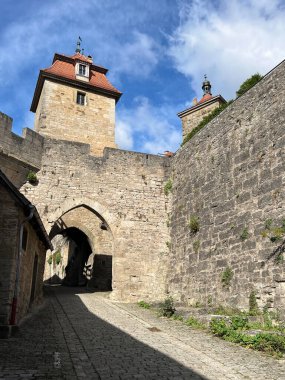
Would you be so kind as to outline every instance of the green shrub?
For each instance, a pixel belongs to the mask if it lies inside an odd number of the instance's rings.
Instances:
[[[172,193],[172,186],[173,184],[171,179],[168,179],[168,180],[165,185],[164,188],[164,193],[167,197],[171,191]]]
[[[210,322],[210,330],[214,335],[222,337],[228,332],[228,325],[227,325],[225,320],[224,319],[216,318],[212,318],[212,319]]]
[[[233,272],[231,268],[229,267],[228,267],[223,271],[221,279],[223,287],[229,287],[232,279],[233,277]]]
[[[191,215],[188,225],[189,226],[191,233],[193,233],[194,234],[198,232],[200,228],[199,219],[197,216],[193,215],[192,217]]]
[[[234,330],[243,329],[247,327],[248,327],[248,317],[244,315],[238,314],[240,315],[235,315],[231,317],[231,326]]]
[[[138,306],[146,309],[150,309],[151,305],[150,307],[150,304],[142,300],[138,302]]]
[[[282,357],[285,351],[285,337],[281,335],[265,333],[259,333],[253,336],[244,334],[241,329],[247,327],[246,325],[239,328],[239,323],[234,326],[232,325],[228,325],[226,321],[222,319],[213,318],[210,323],[210,331],[215,335],[220,337],[225,340],[235,343],[238,343],[244,346],[268,353],[269,354],[279,357]]]
[[[36,173],[32,171],[29,171],[27,175],[27,181],[31,184],[37,184],[38,181]]]
[[[172,297],[170,296],[166,298],[162,304],[161,302],[160,309],[160,313],[159,313],[161,316],[170,317],[174,314],[176,310],[174,306],[174,301]]]
[[[251,88],[263,78],[259,73],[256,73],[242,83],[238,91],[236,91],[236,96],[238,97],[242,95]]]

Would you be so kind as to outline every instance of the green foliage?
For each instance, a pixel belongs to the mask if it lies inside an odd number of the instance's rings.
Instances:
[[[223,271],[221,279],[223,286],[223,287],[227,287],[227,289],[230,285],[231,281],[233,277],[233,272],[231,268],[229,267],[228,267]]]
[[[171,249],[171,242],[167,241],[165,243],[168,249]]]
[[[56,251],[54,254],[54,261],[56,265],[59,265],[61,262],[62,258],[61,253],[60,251]]]
[[[167,197],[171,191],[172,193],[172,188],[173,184],[171,178],[169,178],[164,187],[164,193]]]
[[[239,329],[243,329],[247,327],[248,327],[248,317],[244,315],[240,314],[239,314],[231,317],[231,327],[236,330]]]
[[[249,236],[248,228],[246,226],[241,233],[240,237],[241,239],[241,240],[245,241]]]
[[[215,335],[220,337],[225,340],[235,343],[238,343],[244,346],[265,352],[278,357],[282,357],[285,350],[285,337],[281,335],[265,333],[259,333],[253,336],[245,334],[242,329],[248,327],[246,320],[236,319],[234,324],[233,319],[232,319],[230,324],[223,319],[213,318],[210,323],[210,331]]]
[[[257,83],[262,79],[262,76],[258,73],[256,73],[242,83],[238,91],[236,91],[236,96],[238,97],[242,95]]]
[[[281,240],[284,237],[285,233],[285,220],[283,219],[280,226],[273,225],[273,223],[272,219],[267,219],[265,222],[265,231],[264,229],[261,233],[262,237],[268,237],[271,242],[274,243]],[[277,263],[280,263],[278,260],[277,261]],[[280,259],[282,262],[282,257]]]
[[[47,261],[48,264],[51,265],[53,261],[53,257],[54,256],[50,255]]]
[[[249,296],[249,315],[253,316],[259,314],[259,310],[256,298],[256,294],[255,291],[251,291],[250,295]]]
[[[31,184],[37,184],[38,181],[36,173],[32,171],[29,171],[27,175],[27,181]]]
[[[174,301],[172,297],[170,296],[166,298],[162,304],[161,302],[160,309],[160,313],[158,313],[162,316],[168,317],[172,317],[176,310],[174,306]]]
[[[142,300],[138,302],[138,306],[146,309],[150,309],[151,305],[150,307],[150,304]]]
[[[48,259],[47,258],[47,263],[50,265],[54,264],[55,265],[59,265],[61,263],[62,259],[61,252],[59,251],[57,251],[52,254],[51,253]]]
[[[193,233],[194,234],[198,232],[200,228],[199,218],[197,216],[193,215],[192,217],[191,215],[188,225],[189,226],[191,233]]]
[[[193,242],[193,249],[196,254],[198,253],[200,246],[200,242],[201,241],[197,240]]]
[[[182,146],[187,142],[197,133],[203,128],[212,120],[222,112],[232,101],[225,103],[218,107],[213,110],[213,111],[203,118],[201,122],[199,123],[197,127],[193,128],[185,137],[181,145]]]
[[[205,327],[205,325],[196,318],[192,316],[190,316],[185,322],[185,324],[191,327],[198,329],[204,329]]]

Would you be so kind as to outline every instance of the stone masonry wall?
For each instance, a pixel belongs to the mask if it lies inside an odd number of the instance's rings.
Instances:
[[[113,298],[134,301],[141,299],[150,300],[163,299],[167,290],[166,285],[166,273],[169,250],[166,243],[169,239],[169,230],[167,226],[168,200],[164,193],[164,184],[169,179],[170,158],[106,148],[102,158],[91,156],[89,152],[89,146],[85,144],[45,138],[42,168],[37,174],[39,181],[38,186],[33,186],[27,183],[21,189],[28,199],[36,205],[47,231],[50,231],[56,221],[63,215],[77,206],[84,205],[98,214],[107,222],[113,237]]]
[[[284,236],[279,230],[280,240],[275,238],[285,216],[285,177],[284,173],[285,167],[285,88],[284,84],[285,70],[284,61],[254,87],[238,99],[179,150],[173,161],[172,172],[174,181],[171,226],[171,238],[172,248],[169,272],[169,289],[171,294],[189,304],[201,303],[227,304],[248,309],[249,293],[255,291],[260,307],[267,305],[285,311],[285,274],[282,256]],[[193,233],[189,227],[189,220],[194,217],[199,220],[199,232]],[[233,276],[228,285],[223,287],[222,276],[232,271]]]
[[[218,100],[213,103],[209,104],[209,105],[199,109],[192,112],[190,112],[185,115],[181,117],[182,124],[183,140],[191,131],[191,130],[198,126],[198,125],[202,120],[202,119],[215,109],[221,105],[221,102]]]
[[[116,147],[115,142],[115,100],[110,97],[104,96],[90,92],[80,91],[86,94],[86,105],[79,105],[75,102],[78,89],[68,86],[45,80],[35,118],[35,130],[44,136],[48,136],[53,138],[74,141],[79,141],[85,143],[90,144],[92,154],[102,156],[104,147]]]
[[[20,223],[26,218],[21,208],[16,205],[14,200],[4,187],[0,186],[0,229],[1,233],[0,258],[0,325],[8,325],[11,313],[11,308],[14,292],[16,272],[16,265],[19,246],[19,239]],[[18,297],[17,312],[17,322],[19,322],[27,312],[31,305],[39,302],[42,296],[42,283],[45,260],[45,248],[30,225],[27,222],[24,227],[27,228],[28,234],[27,246],[26,251],[23,252],[21,260],[20,283],[20,292]],[[33,267],[35,254],[38,254],[38,262],[37,279],[35,285],[34,299],[32,303],[30,301],[32,281]]]
[[[43,144],[43,137],[31,130],[25,128],[23,131],[23,137],[18,136],[11,131],[12,127],[12,119],[6,115],[0,112],[0,165],[1,169],[14,184],[18,189],[26,180],[27,174],[30,170],[35,171],[40,170]]]

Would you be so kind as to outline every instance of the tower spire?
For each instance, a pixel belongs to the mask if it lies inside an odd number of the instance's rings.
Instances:
[[[213,95],[211,93],[211,84],[209,80],[208,81],[207,76],[205,73],[204,78],[204,80],[202,84],[202,88],[205,96],[207,94]]]
[[[77,43],[77,47],[75,51],[77,53],[81,53],[81,47],[80,49],[82,39],[81,38],[79,35]]]

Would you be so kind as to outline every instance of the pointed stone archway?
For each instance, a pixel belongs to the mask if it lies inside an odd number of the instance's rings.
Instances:
[[[55,248],[53,252],[48,253],[45,274],[45,280],[52,282],[61,282],[66,285],[73,286],[87,286],[92,289],[105,291],[112,289],[112,268],[114,244],[114,239],[110,227],[105,219],[96,211],[85,205],[80,205],[69,210],[59,217],[53,225],[50,231],[50,237]]]

